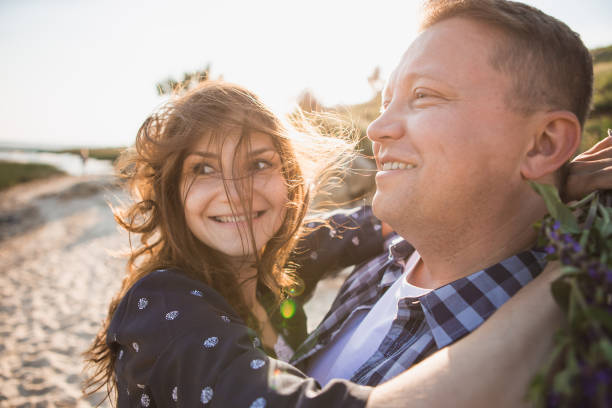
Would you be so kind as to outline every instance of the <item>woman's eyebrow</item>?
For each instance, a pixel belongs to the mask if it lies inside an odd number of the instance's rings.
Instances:
[[[270,147],[265,147],[263,148],[262,148],[250,151],[250,155],[254,156],[271,151],[275,153],[275,154],[277,153],[275,149]]]
[[[194,155],[206,158],[218,159],[219,155],[215,153],[204,151],[196,151],[189,154],[188,157]],[[249,152],[250,157],[251,156],[255,156],[271,151],[275,153],[276,154],[277,153],[275,149],[270,147],[264,147],[262,148],[253,150]]]
[[[200,156],[204,158],[217,158],[220,156],[216,154],[209,152],[196,151],[189,154],[188,157],[194,155]]]

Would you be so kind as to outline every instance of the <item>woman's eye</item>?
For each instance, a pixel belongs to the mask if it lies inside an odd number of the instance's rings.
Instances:
[[[209,165],[201,163],[194,166],[194,173],[200,175],[204,175],[213,174],[215,171],[213,167]]]
[[[256,161],[255,161],[253,166],[255,171],[262,170],[266,169],[272,166],[271,165],[269,162],[268,162],[264,160],[258,160]]]

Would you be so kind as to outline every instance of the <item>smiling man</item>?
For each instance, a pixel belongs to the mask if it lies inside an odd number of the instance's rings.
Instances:
[[[559,185],[561,169],[578,147],[592,92],[592,64],[590,54],[578,36],[561,22],[525,4],[498,0],[460,0],[452,1],[430,1],[426,6],[422,30],[390,77],[383,94],[382,114],[367,129],[378,165],[373,210],[378,217],[390,224],[401,237],[393,240],[387,253],[356,268],[342,288],[328,315],[293,358],[324,385],[332,378],[347,378],[360,384],[375,385],[394,377],[432,353],[452,343],[477,328],[505,302],[541,272],[545,265],[544,254],[533,249],[535,234],[531,225],[547,212],[542,199],[529,187],[528,180]]]

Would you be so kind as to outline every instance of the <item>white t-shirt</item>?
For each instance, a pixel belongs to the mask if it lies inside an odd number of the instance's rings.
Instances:
[[[333,341],[313,358],[306,371],[308,375],[318,380],[321,386],[325,386],[331,379],[336,378],[350,379],[353,375],[376,351],[385,337],[397,315],[399,300],[408,297],[419,297],[431,291],[431,289],[419,288],[408,283],[407,278],[421,258],[415,250],[406,263],[404,272],[374,305],[371,309],[354,313]]]

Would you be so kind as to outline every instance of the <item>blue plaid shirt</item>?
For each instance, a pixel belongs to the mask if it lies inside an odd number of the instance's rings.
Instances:
[[[510,257],[497,264],[450,283],[417,298],[406,297],[400,300],[398,312],[388,332],[375,353],[356,371],[350,380],[359,384],[373,386],[391,379],[434,352],[454,342],[474,330],[512,296],[541,272],[545,265],[544,253],[529,250]],[[319,352],[325,352],[326,346],[332,343],[355,312],[369,310],[384,293],[403,273],[403,262],[415,250],[404,240],[396,236],[391,240],[388,252],[358,266],[342,286],[330,310],[321,323],[298,349],[290,363],[304,365],[310,357]]]

